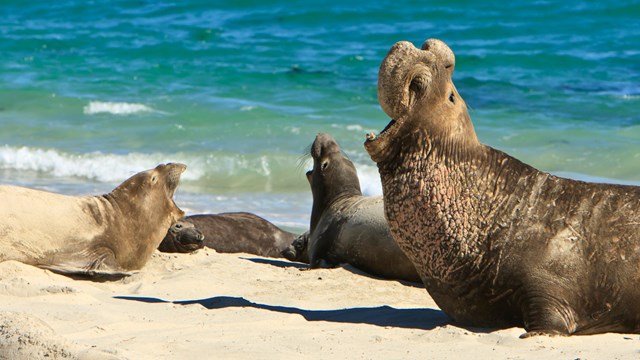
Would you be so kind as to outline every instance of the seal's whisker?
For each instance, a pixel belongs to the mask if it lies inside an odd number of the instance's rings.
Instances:
[[[307,153],[302,155],[298,158],[296,168],[299,173],[302,172],[306,172],[308,165],[310,159],[312,158],[308,151]]]

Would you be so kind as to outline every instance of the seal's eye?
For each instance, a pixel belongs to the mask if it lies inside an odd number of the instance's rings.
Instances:
[[[449,96],[449,100],[451,103],[455,103],[455,97],[453,92],[451,92]]]
[[[178,223],[173,226],[177,229],[181,229],[183,226],[184,225]]]

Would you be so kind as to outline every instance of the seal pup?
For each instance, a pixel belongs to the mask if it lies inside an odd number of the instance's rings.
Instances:
[[[502,152],[480,143],[477,138],[465,104],[452,81],[455,59],[453,52],[443,41],[429,39],[418,49],[408,42],[397,42],[379,67],[378,98],[382,109],[393,119],[379,135],[369,134],[364,146],[378,167],[382,182],[386,216],[393,236],[415,264],[429,293],[440,308],[457,322],[470,326],[499,328],[521,326],[528,332],[521,337],[543,334],[591,334],[609,332],[640,333],[640,187],[591,183],[560,178],[538,170]]]
[[[186,252],[195,251],[183,246],[176,246],[176,241],[185,243],[189,242],[196,243],[198,234],[204,235],[203,245],[215,250],[220,253],[235,253],[242,252],[266,257],[281,258],[281,253],[298,235],[281,229],[265,219],[252,213],[242,212],[231,212],[227,213],[190,215],[180,220],[177,224],[183,224],[181,228],[176,232],[169,231],[160,245],[160,251],[174,247],[177,251],[170,252]],[[192,226],[185,225],[190,223]]]
[[[419,282],[420,278],[412,263],[393,240],[384,216],[383,201],[382,197],[363,197],[356,169],[352,162],[343,154],[337,142],[329,134],[321,133],[316,136],[310,150],[314,163],[313,169],[306,173],[310,184],[313,200],[307,249],[310,268],[317,268],[325,264],[332,267],[345,262],[368,273],[379,277]]]
[[[202,232],[197,229],[193,223],[181,219],[170,227],[165,237],[161,242],[158,248],[158,251],[170,253],[189,253],[195,251],[204,247],[204,236]]]
[[[182,174],[186,168],[184,164],[171,163],[159,165],[153,169],[138,173],[125,181],[108,194],[99,196],[70,196],[15,186],[0,186],[0,261],[15,260],[71,276],[125,276],[130,271],[142,268],[172,224],[185,214],[174,203],[173,196]]]

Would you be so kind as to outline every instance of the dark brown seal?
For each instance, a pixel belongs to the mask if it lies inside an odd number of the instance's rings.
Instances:
[[[486,327],[523,326],[528,332],[525,336],[540,334],[588,334],[608,332],[640,333],[640,187],[590,183],[561,178],[539,171],[502,152],[479,143],[465,105],[451,79],[455,63],[453,52],[441,40],[426,40],[421,50],[406,41],[393,45],[380,68],[378,94],[382,109],[393,119],[380,135],[369,134],[364,146],[378,166],[382,182],[386,213],[393,236],[415,264],[428,291],[443,311],[462,324]]]
[[[159,245],[158,250],[162,252],[173,253],[189,253],[204,247],[204,236],[202,232],[196,228],[194,224],[183,219],[181,219],[170,227],[165,237]]]
[[[298,262],[309,264],[308,248],[308,244],[310,233],[307,231],[299,236],[287,247],[281,252],[282,256],[288,260]]]
[[[183,244],[192,243],[197,243],[198,234],[204,236],[203,245],[222,253],[237,253],[242,252],[261,256],[277,258],[282,257],[281,253],[298,235],[281,229],[263,218],[254,214],[245,212],[231,212],[233,213],[209,214],[191,215],[180,220],[177,224],[184,224],[174,235],[171,230],[166,235],[159,248],[160,251],[173,252],[189,252],[197,249],[190,250]],[[173,247],[178,251],[170,251]],[[180,246],[175,241],[182,242]],[[188,223],[191,227],[184,225]]]
[[[330,135],[321,133],[317,135],[311,147],[310,153],[314,161],[313,169],[307,173],[313,197],[313,202],[307,248],[310,269],[322,266],[324,261],[329,267],[344,263],[348,263],[370,274],[385,278],[419,282],[420,278],[412,264],[393,239],[384,216],[383,202],[381,197],[363,197],[356,169],[352,162],[343,154],[339,145]]]
[[[141,269],[173,223],[184,215],[172,199],[181,175],[187,167],[182,164],[166,164],[137,174],[128,179],[108,194],[100,196],[69,196],[14,186],[0,186],[0,261],[15,260],[70,275],[125,275],[128,271]]]

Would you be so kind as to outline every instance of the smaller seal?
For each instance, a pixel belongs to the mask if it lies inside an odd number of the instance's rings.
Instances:
[[[306,174],[312,191],[313,201],[307,249],[310,268],[319,268],[324,263],[331,267],[345,262],[370,274],[384,278],[421,282],[420,278],[414,266],[393,239],[384,215],[383,197],[363,197],[356,169],[352,162],[343,154],[337,142],[329,134],[319,133],[309,150],[314,162],[313,169]],[[299,246],[306,240],[302,239],[297,245]]]
[[[158,250],[162,252],[175,253],[187,253],[195,251],[204,247],[204,236],[202,232],[197,229],[193,223],[183,220],[179,220],[170,227],[165,237],[159,245]]]
[[[184,216],[184,212],[178,208],[173,200],[173,195],[186,168],[183,164],[170,163],[159,165],[153,169],[138,173],[125,181],[108,194],[97,196],[70,196],[15,186],[0,186],[0,261],[14,260],[44,268],[67,275],[85,277],[119,277],[128,275],[130,271],[141,269],[159,244],[171,225]]]
[[[298,235],[281,229],[265,219],[252,213],[242,212],[228,212],[230,213],[192,215],[181,219],[177,224],[182,227],[173,232],[171,228],[160,245],[159,250],[167,252],[191,252],[190,247],[183,245],[187,243],[198,244],[198,233],[204,236],[203,246],[213,249],[220,253],[237,253],[242,252],[261,256],[277,258],[282,257],[281,253]],[[177,242],[181,244],[176,246],[176,239],[181,238]]]

